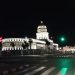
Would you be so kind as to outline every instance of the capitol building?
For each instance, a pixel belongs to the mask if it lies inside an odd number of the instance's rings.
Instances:
[[[48,50],[46,49],[52,50],[53,49],[58,50],[58,44],[53,42],[54,41],[50,39],[49,36],[49,32],[47,30],[46,24],[45,26],[42,20],[39,25],[37,27],[36,38],[27,38],[29,37],[21,38],[4,38],[2,41],[2,51],[12,51],[21,50],[19,51],[24,50],[30,50],[28,49],[36,50],[40,50],[38,49],[43,50]]]

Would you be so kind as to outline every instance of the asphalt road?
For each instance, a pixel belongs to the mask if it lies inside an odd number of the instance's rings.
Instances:
[[[31,60],[29,60],[33,62],[31,63],[26,63],[22,61],[23,62],[13,62],[15,63],[8,62],[10,63],[6,62],[8,63],[2,63],[1,61],[0,66],[0,72],[2,70],[1,74],[2,73],[4,75],[75,75],[75,58],[73,57],[74,58],[70,57],[71,58],[67,57],[67,59],[64,55],[63,57],[51,58],[48,57],[44,59],[39,62],[36,63]],[[2,69],[3,67],[3,71]]]
[[[52,59],[46,63],[44,64],[39,65],[41,66],[36,67],[33,69],[26,72],[26,70],[24,73],[24,71],[17,75],[75,75],[75,59],[67,58],[66,59],[64,58],[65,59],[60,58],[58,59]]]

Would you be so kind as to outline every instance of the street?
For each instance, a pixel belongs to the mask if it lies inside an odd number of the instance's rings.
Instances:
[[[39,59],[37,60],[41,62],[39,62],[35,61],[35,62],[29,59],[31,61],[33,62],[31,63],[32,62],[28,63],[30,62],[27,63],[26,61],[26,63],[22,61],[23,62],[16,62],[18,61],[14,62],[0,63],[0,73],[3,75],[75,75],[75,58],[70,57],[66,57],[65,56],[61,57],[56,57],[58,58],[54,57],[56,58],[45,57],[47,58],[40,61]],[[36,60],[38,59],[34,59],[32,60]]]
[[[24,72],[23,73],[21,72],[22,73],[18,75],[75,75],[75,60],[70,58],[65,59],[64,57],[64,59],[60,58],[58,59],[52,59],[48,62],[44,64],[41,64],[41,66],[34,69],[30,71]]]

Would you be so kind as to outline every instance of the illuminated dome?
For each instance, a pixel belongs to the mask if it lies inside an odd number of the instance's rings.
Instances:
[[[46,25],[43,24],[43,21],[40,21],[40,26],[39,24],[37,28],[36,39],[49,39],[49,32],[48,34]]]
[[[37,30],[38,34],[40,32],[47,32],[47,28],[46,25],[43,24],[43,21],[40,21],[40,25],[38,25]]]

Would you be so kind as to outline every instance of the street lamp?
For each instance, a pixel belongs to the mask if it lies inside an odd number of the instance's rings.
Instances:
[[[59,36],[58,41],[59,43],[62,47],[63,50],[63,46],[67,44],[67,40],[66,36],[61,36],[63,35]]]
[[[65,42],[66,40],[66,38],[65,37],[61,37],[60,40],[61,42]]]

